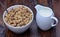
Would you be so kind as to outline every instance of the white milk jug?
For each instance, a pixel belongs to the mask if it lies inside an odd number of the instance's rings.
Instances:
[[[51,28],[52,27],[56,26],[58,22],[58,19],[55,17],[53,12],[51,8],[40,5],[36,5],[35,8],[37,12],[36,15],[36,21],[39,28],[43,30],[47,30]],[[54,25],[54,21],[55,19],[56,23]]]

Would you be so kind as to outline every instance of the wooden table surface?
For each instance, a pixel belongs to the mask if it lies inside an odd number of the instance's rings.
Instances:
[[[60,10],[60,0],[0,0],[0,33],[0,37],[60,37],[60,12],[59,14]],[[55,16],[58,18],[59,22],[56,27],[54,27],[47,31],[43,31],[38,28],[35,20],[35,16],[34,19],[30,28],[25,32],[21,34],[16,34],[11,31],[6,27],[5,26],[4,21],[3,23],[2,17],[4,10],[5,10],[9,7],[13,5],[17,5],[15,4],[20,4],[25,5],[29,7],[33,10],[34,14],[35,15],[36,15],[36,11],[34,7],[35,5],[40,4],[46,6],[47,6],[53,9]],[[4,32],[1,33],[2,30]]]

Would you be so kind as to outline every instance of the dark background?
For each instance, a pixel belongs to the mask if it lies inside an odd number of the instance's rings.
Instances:
[[[0,37],[60,37],[60,0],[0,0],[0,33]],[[6,28],[4,23],[3,22],[2,17],[4,10],[5,10],[9,7],[13,5],[17,5],[15,4],[20,4],[25,5],[29,7],[33,10],[34,14],[35,15],[36,15],[36,11],[34,7],[35,5],[40,4],[44,6],[47,6],[53,9],[55,16],[58,18],[59,22],[56,27],[54,27],[47,31],[43,31],[38,28],[35,20],[35,16],[34,18],[34,22],[33,20],[31,27],[25,32],[21,34],[16,34],[11,31],[7,28]],[[4,32],[1,33],[2,30]]]

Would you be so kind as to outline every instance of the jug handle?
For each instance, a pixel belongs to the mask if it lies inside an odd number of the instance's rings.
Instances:
[[[52,17],[50,18],[56,21],[56,23],[51,25],[53,26],[52,27],[56,26],[58,22],[58,19],[56,17]]]

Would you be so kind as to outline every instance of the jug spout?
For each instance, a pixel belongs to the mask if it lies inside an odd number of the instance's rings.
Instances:
[[[35,8],[38,12],[40,10],[45,7],[41,5],[36,5]]]

